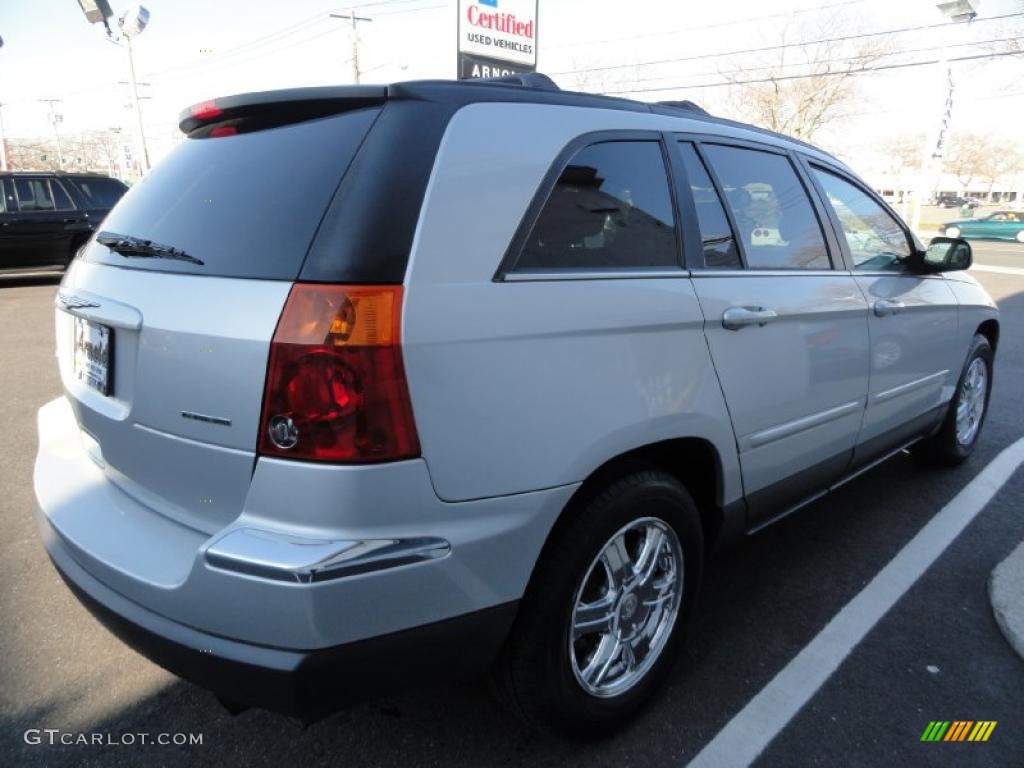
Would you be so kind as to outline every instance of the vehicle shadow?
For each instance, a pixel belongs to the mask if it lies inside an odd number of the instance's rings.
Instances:
[[[55,272],[53,273],[44,273],[29,275],[5,276],[0,272],[0,290],[6,288],[40,286],[38,285],[58,285],[63,278],[64,272]]]

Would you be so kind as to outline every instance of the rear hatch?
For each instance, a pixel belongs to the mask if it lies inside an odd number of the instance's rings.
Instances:
[[[188,136],[118,203],[66,275],[57,296],[57,353],[62,380],[90,452],[110,480],[144,505],[195,529],[212,533],[237,516],[243,507],[253,468],[270,341],[288,295],[340,183],[382,109],[383,97],[366,90],[334,99],[305,96],[271,100],[259,95],[203,105],[182,121]]]

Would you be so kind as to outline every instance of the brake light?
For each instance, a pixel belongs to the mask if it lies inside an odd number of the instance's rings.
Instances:
[[[210,100],[193,105],[188,109],[191,117],[203,120],[219,116],[223,113],[223,110],[216,106],[215,101]]]
[[[271,343],[258,449],[263,454],[292,458],[345,462],[372,462],[419,456],[419,445],[401,356],[400,333],[402,286],[344,286],[297,283],[292,287]]]

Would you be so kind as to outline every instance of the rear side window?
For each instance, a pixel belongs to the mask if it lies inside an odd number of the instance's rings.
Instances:
[[[14,185],[21,212],[53,211],[55,207],[48,180],[36,178],[19,178],[14,178]]]
[[[712,268],[741,268],[742,264],[734,236],[718,194],[705,168],[692,143],[680,141],[679,146],[688,179],[692,197],[696,210],[702,239],[705,266]]]
[[[568,269],[619,269],[678,266],[675,223],[664,158],[659,141],[609,141],[593,144],[578,151],[564,168],[542,209],[525,244],[516,266],[519,270]]]
[[[81,191],[90,208],[112,208],[126,192],[127,187],[120,182],[112,179],[100,179],[84,177],[74,177],[71,182]]]
[[[9,182],[5,179],[0,179],[0,213],[6,213],[13,210],[13,199],[9,191]]]
[[[60,182],[51,179],[50,184],[55,206],[57,210],[74,210],[74,206],[67,192],[63,187]]]
[[[103,222],[102,230],[172,247],[205,262],[201,265],[182,260],[124,257],[91,240],[85,259],[130,268],[236,277],[295,280],[324,213],[350,163],[381,109],[369,108],[237,135],[184,139],[145,177],[128,191]]]
[[[730,146],[708,144],[702,146],[722,186],[724,196],[735,221],[749,269],[830,269],[831,265],[821,228],[805,190],[788,158],[771,152]]]

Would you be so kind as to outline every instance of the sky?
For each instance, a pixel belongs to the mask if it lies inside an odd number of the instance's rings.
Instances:
[[[744,71],[755,75],[778,52],[728,52],[820,37],[825,22],[844,35],[938,24],[945,21],[931,0],[719,0],[713,3],[684,0],[539,0],[538,67],[566,88],[604,91],[645,100],[689,98],[720,114],[736,116],[736,88],[721,87],[726,72]],[[328,17],[347,8],[334,0],[149,0],[150,24],[134,45],[146,135],[154,159],[169,149],[177,135],[177,114],[188,105],[219,95],[292,86],[352,83],[350,22]],[[75,0],[0,0],[0,98],[8,138],[53,135],[45,99],[60,99],[61,135],[112,127],[132,131],[126,50],[106,39],[102,25],[89,25]],[[364,83],[455,76],[455,0],[368,0],[357,5],[358,15],[373,18],[360,24],[360,64]],[[894,136],[925,131],[938,122],[945,97],[945,79],[938,65],[891,70],[857,78],[857,99],[845,108],[846,116],[823,132],[818,141],[850,162],[880,164],[880,148]],[[984,131],[1013,140],[1024,136],[1024,56],[956,63],[953,131]],[[932,60],[943,50],[951,57],[991,52],[978,42],[1024,34],[1024,17],[985,22],[985,17],[1024,12],[1024,0],[981,0],[979,20],[968,25],[911,31],[887,38],[895,53],[891,61]],[[800,73],[802,48],[787,49],[787,72]],[[130,4],[110,0],[116,14]]]

